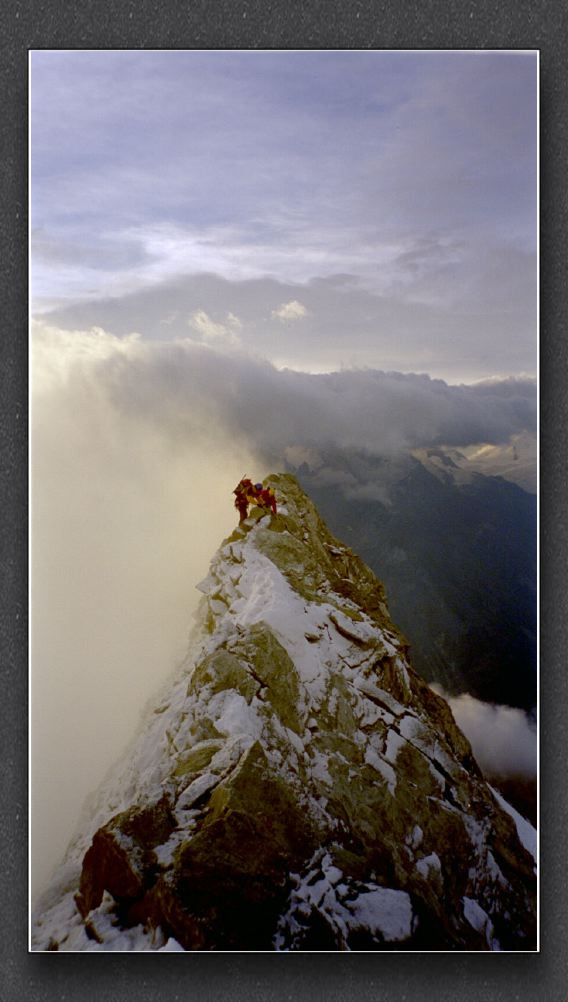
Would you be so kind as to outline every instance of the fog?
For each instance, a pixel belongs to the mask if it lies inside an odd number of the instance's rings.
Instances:
[[[185,655],[192,614],[199,597],[194,585],[206,574],[210,558],[236,521],[230,492],[242,474],[264,475],[251,453],[195,418],[200,434],[172,435],[171,423],[158,421],[159,402],[149,423],[141,413],[125,412],[110,394],[103,374],[120,346],[102,336],[53,337],[36,342],[32,389],[32,711],[31,715],[32,787],[32,887],[40,891],[65,850],[82,804],[131,737],[144,704]]]
[[[452,710],[456,722],[471,743],[475,758],[486,777],[520,778],[533,779],[537,776],[537,735],[536,726],[522,710],[510,707],[484,703],[465,693],[456,697],[448,696],[439,685],[432,685],[434,689],[446,698]]]
[[[212,345],[190,339],[148,342],[134,335],[120,338],[99,329],[63,331],[38,323],[33,328],[31,401],[32,451],[32,887],[40,891],[65,850],[84,800],[130,740],[144,705],[184,657],[192,614],[199,596],[194,585],[206,574],[209,561],[236,521],[231,491],[243,473],[260,478],[281,462],[285,451],[335,446],[379,452],[442,442],[448,444],[502,443],[535,424],[536,390],[533,380],[496,381],[480,386],[453,386],[428,377],[364,370],[318,375],[280,370],[230,340]],[[533,746],[531,732],[509,714],[484,711],[472,703],[456,703],[456,715],[471,738],[490,734],[494,755],[521,757]]]

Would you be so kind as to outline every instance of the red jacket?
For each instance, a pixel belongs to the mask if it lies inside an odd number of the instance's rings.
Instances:
[[[259,492],[259,499],[263,505],[271,508],[274,514],[276,514],[276,500],[275,496],[273,492],[270,488],[265,488]]]

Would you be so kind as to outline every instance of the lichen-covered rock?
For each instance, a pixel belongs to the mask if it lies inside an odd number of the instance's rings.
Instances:
[[[100,791],[90,830],[77,839],[69,854],[81,870],[43,910],[33,935],[36,949],[107,949],[136,935],[139,948],[155,949],[169,937],[186,950],[535,949],[535,859],[527,847],[522,820],[501,806],[484,780],[447,704],[411,670],[406,642],[389,618],[383,587],[358,557],[332,537],[313,506],[290,475],[269,478],[280,503],[277,517],[257,509],[222,545],[202,583],[202,631],[181,674],[149,717],[130,755]]]
[[[188,688],[188,693],[195,693],[201,688],[208,685],[213,695],[229,688],[239,692],[249,704],[258,691],[260,685],[243,666],[237,657],[225,650],[221,649],[202,661],[195,670],[191,678]]]

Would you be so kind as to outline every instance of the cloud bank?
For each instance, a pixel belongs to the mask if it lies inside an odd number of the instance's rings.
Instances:
[[[458,725],[470,742],[476,759],[486,777],[521,777],[533,780],[537,774],[537,728],[522,710],[505,706],[484,703],[465,693],[455,697],[450,696],[439,686],[435,684],[431,686],[448,701]]]
[[[226,440],[272,457],[279,457],[287,446],[362,448],[374,454],[406,448],[445,444],[465,447],[476,443],[501,444],[522,431],[536,429],[537,399],[535,380],[527,378],[495,380],[477,385],[451,385],[428,376],[365,369],[316,374],[278,369],[267,361],[238,350],[216,350],[217,334],[205,343],[188,338],[169,342],[147,342],[135,337],[121,339],[97,329],[87,332],[62,332],[38,323],[35,328],[37,357],[47,351],[52,361],[62,351],[96,358],[97,384],[117,411],[180,444],[222,434]]]
[[[42,315],[44,322],[58,328],[87,330],[96,325],[120,337],[136,331],[147,340],[170,340],[187,338],[189,329],[206,337],[225,332],[233,339],[237,334],[244,351],[262,356],[279,366],[314,372],[361,367],[401,371],[428,372],[453,383],[536,371],[536,302],[534,294],[536,263],[532,253],[506,254],[509,274],[493,262],[483,287],[472,288],[469,308],[454,306],[451,296],[441,294],[437,301],[422,302],[400,295],[368,290],[352,273],[313,278],[304,285],[270,277],[230,280],[212,272],[188,273],[129,294],[69,304]]]

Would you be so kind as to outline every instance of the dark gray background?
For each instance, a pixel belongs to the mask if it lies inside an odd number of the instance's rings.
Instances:
[[[502,2],[491,0],[390,0],[376,3],[359,0],[197,0],[17,0],[10,0],[0,16],[0,139],[3,196],[0,205],[2,315],[0,412],[2,516],[0,523],[2,599],[0,617],[2,690],[0,856],[2,870],[0,994],[4,1000],[119,1000],[190,999],[202,1001],[279,999],[373,1002],[424,1000],[494,1002],[542,999],[552,1002],[566,998],[567,867],[566,738],[567,684],[565,666],[568,612],[565,589],[567,460],[566,425],[566,293],[563,270],[566,254],[568,192],[566,184],[568,83],[567,66],[568,13],[561,0]],[[27,92],[28,50],[40,48],[394,48],[538,48],[541,53],[541,741],[541,954],[504,955],[452,954],[193,955],[31,954],[27,952],[27,533],[28,482],[27,433]]]

